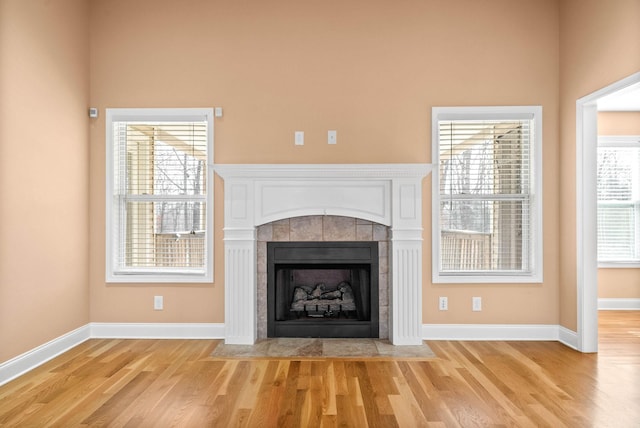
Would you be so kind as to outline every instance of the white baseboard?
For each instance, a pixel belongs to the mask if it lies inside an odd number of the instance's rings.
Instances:
[[[225,339],[225,327],[223,323],[90,323],[73,331],[12,359],[0,364],[0,386],[16,378],[89,339],[96,338],[139,339]],[[559,325],[539,325],[443,324],[423,324],[422,329],[423,340],[501,340],[558,341],[577,350],[577,334]]]
[[[35,348],[12,359],[0,364],[0,386],[39,366],[91,338],[89,325],[85,325]]]
[[[424,324],[422,330],[423,340],[471,340],[475,341],[490,340],[501,340],[558,341],[560,336],[558,325],[532,325],[474,324]]]
[[[223,339],[225,336],[225,331],[224,324],[220,323],[90,323],[91,338],[145,339]]]
[[[43,364],[61,354],[89,339],[95,338],[148,339],[224,339],[224,324],[206,323],[90,323],[12,359],[0,364],[0,386]]]
[[[461,340],[482,341],[497,340],[550,341],[557,341],[573,349],[578,350],[578,337],[577,333],[560,325],[482,325],[460,324],[445,325],[439,324],[423,324],[423,340]]]
[[[559,341],[565,345],[573,349],[578,350],[578,336],[577,332],[572,331],[567,328],[562,326],[558,326],[559,332]]]
[[[598,310],[640,310],[640,298],[598,298]]]

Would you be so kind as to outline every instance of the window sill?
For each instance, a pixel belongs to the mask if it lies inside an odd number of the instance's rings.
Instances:
[[[640,268],[640,262],[598,262],[598,268],[604,268],[609,269],[611,268],[616,269],[623,268],[627,269],[632,268]]]
[[[106,283],[145,283],[149,284],[158,283],[213,283],[213,277],[211,273],[197,274],[161,274],[107,274]]]
[[[460,274],[450,275],[434,274],[432,278],[432,283],[457,284],[476,284],[511,283],[511,284],[526,283],[543,283],[542,275],[531,274],[515,275],[496,275]]]

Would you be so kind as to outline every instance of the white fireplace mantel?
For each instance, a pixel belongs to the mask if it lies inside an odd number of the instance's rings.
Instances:
[[[391,227],[391,255],[392,259],[390,296],[390,341],[396,345],[421,345],[422,298],[422,180],[431,170],[431,164],[243,164],[217,164],[212,168],[224,181],[225,303],[225,344],[254,344],[257,336],[256,294],[256,226],[281,219],[310,215],[334,215],[361,218]]]

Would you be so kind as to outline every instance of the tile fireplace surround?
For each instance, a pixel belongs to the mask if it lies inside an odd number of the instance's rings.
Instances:
[[[389,340],[395,345],[421,345],[422,304],[422,180],[431,170],[430,164],[309,164],[301,165],[281,164],[262,165],[258,164],[227,165],[219,164],[214,166],[214,170],[224,181],[225,312],[225,344],[254,344],[264,328],[258,301],[258,227],[273,222],[307,216],[334,216],[364,220],[386,226],[390,229],[389,254],[388,320],[384,329],[388,331]]]

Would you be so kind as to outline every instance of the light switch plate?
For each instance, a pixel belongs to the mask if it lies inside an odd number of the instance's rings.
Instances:
[[[472,297],[472,310],[475,311],[482,311],[482,298],[480,297]]]
[[[163,296],[154,296],[154,310],[163,310]]]

